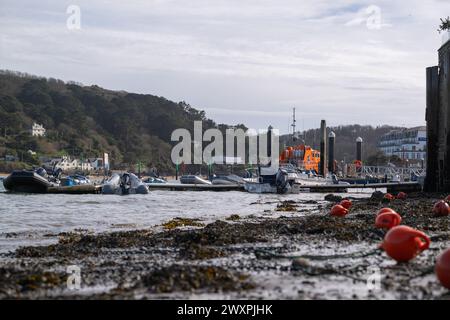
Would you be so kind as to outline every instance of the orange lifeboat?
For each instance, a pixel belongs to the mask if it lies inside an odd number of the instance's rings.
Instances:
[[[315,170],[317,173],[319,170],[320,156],[320,152],[311,148],[312,147],[301,144],[303,145],[292,146],[285,148],[282,152],[280,156],[280,163],[289,163],[295,165],[301,169],[308,170]]]

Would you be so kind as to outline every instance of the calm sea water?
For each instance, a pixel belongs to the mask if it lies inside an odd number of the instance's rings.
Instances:
[[[152,191],[147,195],[131,195],[127,196],[105,195],[53,195],[13,194],[5,193],[0,181],[0,252],[9,251],[23,245],[38,245],[56,242],[58,233],[78,229],[83,229],[95,232],[100,232],[153,227],[176,217],[198,218],[206,222],[210,222],[236,214],[243,216],[253,215],[260,216],[279,216],[274,210],[278,201],[283,200],[323,200],[324,194],[303,193],[295,195],[260,195],[241,192],[200,192]],[[317,205],[305,205],[304,208],[311,208],[312,212],[317,209]],[[366,197],[367,193],[349,194],[358,197]],[[283,215],[290,215],[284,211]]]

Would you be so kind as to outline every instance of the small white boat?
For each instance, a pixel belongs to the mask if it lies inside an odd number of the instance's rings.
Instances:
[[[206,184],[210,185],[212,184],[211,181],[206,180],[199,177],[200,176],[192,175],[185,175],[180,178],[181,185],[182,184]]]
[[[244,178],[238,176],[233,174],[228,174],[230,175],[224,175],[214,176],[212,179],[212,184],[215,185],[243,185],[245,182]]]

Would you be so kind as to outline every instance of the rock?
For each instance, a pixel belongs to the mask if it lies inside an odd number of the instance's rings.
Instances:
[[[191,266],[173,265],[169,267],[156,270],[145,276],[135,285],[147,287],[151,292],[160,293],[167,293],[177,291],[187,291],[204,289],[210,292],[225,291],[247,290],[254,288],[254,285],[247,281],[249,276],[242,274],[232,272],[219,267],[209,266]]]
[[[164,229],[169,230],[174,229],[180,227],[188,227],[186,226],[193,227],[202,227],[206,226],[203,223],[199,222],[198,223],[199,219],[195,219],[183,218],[177,217],[163,224]]]
[[[215,258],[222,257],[225,255],[220,249],[217,249],[212,247],[199,245],[197,244],[190,244],[181,250],[180,255],[181,258],[192,260],[202,260],[211,259]]]
[[[338,202],[342,201],[343,198],[340,196],[332,194],[329,194],[324,197],[325,202],[326,201],[333,202]]]
[[[380,191],[376,191],[374,192],[373,192],[370,198],[370,200],[380,201],[383,200],[384,196],[384,193]]]
[[[291,200],[286,200],[288,201],[284,201],[277,205],[276,211],[280,211],[287,212],[296,211],[297,209],[297,205],[295,205],[295,202]]]
[[[295,271],[304,270],[310,266],[309,261],[306,259],[301,258],[297,258],[292,261],[292,267],[291,265],[292,270],[297,270]]]
[[[235,221],[240,220],[240,216],[236,214],[233,214],[231,215],[224,220],[231,221]]]

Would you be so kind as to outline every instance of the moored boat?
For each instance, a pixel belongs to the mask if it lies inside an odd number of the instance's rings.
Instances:
[[[212,180],[212,184],[215,185],[243,185],[245,182],[244,178],[241,177],[233,174],[228,174],[230,175],[217,175],[213,176]]]
[[[144,183],[148,185],[149,184],[163,184],[167,183],[167,181],[161,178],[153,177],[148,177],[147,179],[143,180]]]
[[[258,181],[249,181],[245,182],[244,187],[245,190],[251,193],[276,193],[280,194],[293,193],[298,193],[300,190],[300,185],[295,180],[295,176],[289,173],[288,171],[281,168],[277,169],[262,167],[261,166]]]
[[[206,180],[195,175],[183,175],[180,179],[181,184],[212,184],[211,181]]]
[[[56,182],[49,181],[48,177],[44,169],[41,168],[36,171],[24,170],[19,171],[15,171],[3,180],[3,184],[6,190],[10,192],[35,193],[46,193],[48,188],[49,187],[56,186],[59,184]]]
[[[141,181],[135,174],[131,173],[124,173],[122,174],[115,174],[108,180],[103,184],[102,189],[102,194],[115,194],[119,195],[138,194],[148,194],[149,190],[146,184]]]
[[[76,175],[69,176],[60,178],[60,185],[63,186],[70,186],[83,185],[92,184],[90,180],[86,177],[81,175],[76,174]]]

